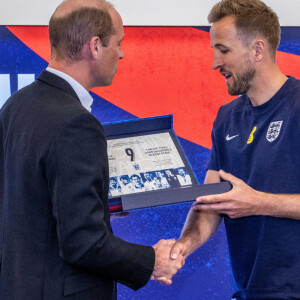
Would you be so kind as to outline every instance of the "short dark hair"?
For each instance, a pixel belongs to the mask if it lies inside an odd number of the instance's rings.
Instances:
[[[96,7],[80,7],[65,15],[57,17],[55,13],[52,16],[49,23],[49,35],[52,52],[53,51],[61,58],[68,58],[72,60],[80,60],[83,46],[94,36],[98,36],[100,39],[104,47],[108,46],[111,35],[113,35],[115,31],[113,25],[112,20],[107,7],[100,8]]]
[[[279,47],[281,31],[278,17],[274,11],[263,2],[259,0],[222,0],[213,7],[208,16],[209,23],[213,23],[218,21],[227,16],[234,16],[238,36],[243,42],[247,44],[251,38],[255,38],[256,36],[260,35],[267,39],[267,41],[270,47],[270,54],[275,57],[278,45]]]
[[[134,174],[130,176],[130,179],[135,178],[141,179],[139,175],[135,174]]]

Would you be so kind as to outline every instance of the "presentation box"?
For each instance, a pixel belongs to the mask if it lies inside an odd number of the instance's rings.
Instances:
[[[159,117],[140,119],[111,123],[102,124],[107,138],[108,148],[109,174],[110,172],[109,187],[110,211],[113,213],[149,207],[193,201],[199,196],[228,192],[231,188],[231,184],[226,182],[204,185],[199,185],[187,159],[178,141],[175,133],[173,129],[172,115]]]

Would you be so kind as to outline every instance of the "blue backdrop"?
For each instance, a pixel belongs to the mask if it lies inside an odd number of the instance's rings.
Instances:
[[[222,223],[219,230],[207,243],[188,258],[184,267],[174,278],[172,286],[164,286],[156,282],[151,281],[142,289],[135,292],[121,285],[118,286],[118,299],[127,300],[151,300],[156,299],[201,300],[208,299],[219,300],[230,299],[234,288],[231,275],[225,231]],[[148,245],[153,245],[160,239],[178,238],[191,204],[187,203],[134,211],[126,218],[113,220],[112,226],[116,235],[128,241]],[[9,95],[36,78],[47,65],[47,61],[25,44],[4,26],[0,26],[0,107]],[[92,106],[92,113],[102,122],[109,122],[138,118],[126,110],[115,105],[108,99],[104,99],[95,93],[91,93],[95,101]],[[200,183],[202,183],[205,175],[205,166],[210,154],[210,150],[196,143],[191,142],[181,137],[180,142]],[[282,40],[279,50],[298,56],[300,55],[300,28],[282,28]],[[208,28],[201,27],[192,30],[208,31]],[[173,99],[165,97],[163,101],[172,103]],[[201,107],[195,107],[191,109],[201,110]],[[136,44],[141,47],[140,43],[137,39]],[[211,114],[216,114],[213,110]],[[185,102],[186,106],[190,104]]]

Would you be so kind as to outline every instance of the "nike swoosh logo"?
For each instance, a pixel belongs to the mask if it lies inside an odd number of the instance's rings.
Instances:
[[[226,141],[229,141],[237,137],[238,136],[240,135],[238,134],[233,136],[229,136],[229,133],[226,137]]]

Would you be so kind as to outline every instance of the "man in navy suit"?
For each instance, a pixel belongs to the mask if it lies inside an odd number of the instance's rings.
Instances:
[[[66,0],[58,7],[50,21],[49,28],[51,47],[51,60],[48,67],[35,82],[13,95],[0,111],[0,257],[1,261],[0,284],[0,299],[29,300],[51,300],[68,299],[85,300],[116,299],[116,282],[120,282],[136,290],[145,285],[151,276],[167,284],[171,282],[170,278],[183,264],[182,257],[173,264],[168,257],[173,240],[162,240],[152,247],[133,244],[124,241],[113,235],[111,228],[108,201],[109,178],[105,136],[100,123],[90,112],[92,99],[88,92],[93,87],[110,85],[118,68],[118,61],[123,58],[121,43],[124,36],[121,17],[110,4],[102,0]]]

